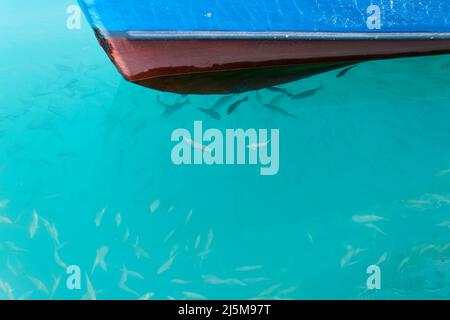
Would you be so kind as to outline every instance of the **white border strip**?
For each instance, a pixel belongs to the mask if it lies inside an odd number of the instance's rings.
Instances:
[[[410,32],[399,32],[391,33],[369,32],[365,33],[343,32],[252,32],[230,31],[126,31],[125,36],[131,40],[439,40],[450,39],[450,33]],[[111,32],[110,35],[115,36],[119,36],[123,32]]]

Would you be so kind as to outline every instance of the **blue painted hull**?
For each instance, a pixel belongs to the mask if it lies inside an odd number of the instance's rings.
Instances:
[[[177,31],[254,31],[258,32],[277,31],[341,32],[450,32],[450,0],[349,0],[238,0],[133,0],[81,0],[80,3],[94,28],[111,31],[127,31],[131,30],[162,31],[170,30]],[[372,28],[370,17],[376,15],[378,7],[381,24],[380,28]]]
[[[231,93],[258,89],[303,78],[356,63],[370,60],[450,53],[450,0],[377,0],[210,0],[79,0],[81,6],[105,51],[126,79],[144,86],[161,90],[184,93]]]

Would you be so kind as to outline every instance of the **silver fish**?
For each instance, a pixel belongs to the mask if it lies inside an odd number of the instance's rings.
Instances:
[[[385,220],[383,217],[375,215],[355,215],[351,217],[353,222],[362,224],[366,223],[377,222]]]
[[[0,224],[4,224],[11,225],[13,224],[12,220],[8,217],[0,215]]]
[[[216,276],[212,275],[205,275],[201,277],[203,278],[203,279],[206,284],[217,285],[230,285],[247,286],[247,284],[242,281],[238,279],[230,278],[232,279],[222,279]]]
[[[106,256],[109,252],[109,247],[105,246],[103,246],[98,249],[97,248],[95,260],[93,264],[93,266],[91,270],[91,276],[99,265],[104,271],[107,271],[107,265],[105,261]]]
[[[116,214],[115,219],[115,223],[117,227],[120,227],[122,223],[122,217],[120,212]]]
[[[155,294],[152,292],[148,292],[146,293],[139,298],[138,300],[150,300]]]
[[[7,207],[10,202],[10,200],[6,199],[4,200],[0,200],[0,209],[3,209]]]
[[[236,268],[236,271],[242,272],[246,272],[258,270],[260,270],[264,267],[261,265],[256,265],[252,266],[243,266]]]
[[[173,237],[176,232],[177,228],[175,228],[169,232],[164,239],[163,242],[166,243]]]
[[[7,298],[7,299],[11,300],[15,300],[14,295],[14,291],[9,283],[5,282],[0,279],[0,290],[3,291]]]
[[[104,216],[106,212],[106,208],[107,207],[103,208],[96,214],[95,220],[95,224],[98,229],[100,227]]]
[[[139,242],[139,238],[137,237],[134,245],[132,245],[133,248],[135,252],[137,259],[139,259],[142,257],[149,259],[150,259],[150,256],[147,251],[146,251],[142,248],[140,246]]]
[[[180,279],[172,279],[170,282],[174,284],[181,285],[185,285],[190,284],[193,282],[191,281]]]
[[[151,203],[149,207],[150,213],[154,213],[159,208],[160,204],[160,200],[158,199],[156,200],[155,200]]]
[[[205,300],[208,299],[204,296],[200,294],[192,292],[187,291],[183,291],[182,293],[187,299],[192,300]]]
[[[60,284],[61,278],[61,276],[59,276],[55,278],[52,288],[51,293],[49,299],[51,300],[53,299]]]
[[[171,267],[176,257],[177,256],[172,256],[162,265],[161,265],[157,271],[157,275],[159,275],[169,270]]]
[[[44,282],[39,279],[36,278],[31,276],[28,276],[28,279],[31,281],[38,291],[40,291],[48,295],[49,293],[49,291],[47,287],[44,283]]]
[[[95,290],[89,277],[87,273],[85,274],[86,280],[86,285],[87,289],[86,298],[88,300],[97,300],[97,295]]]
[[[33,210],[33,216],[32,221],[29,227],[29,233],[30,239],[33,239],[36,234],[37,231],[39,226],[39,217],[36,211],[37,210]]]
[[[188,224],[189,223],[191,219],[193,214],[193,210],[191,209],[188,214],[185,220],[185,224]]]
[[[54,259],[56,264],[62,268],[62,269],[67,270],[68,267],[66,263],[62,260],[60,256],[57,248],[55,248],[54,253]]]

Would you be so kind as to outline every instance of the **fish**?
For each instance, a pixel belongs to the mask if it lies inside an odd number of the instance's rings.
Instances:
[[[282,295],[286,295],[294,293],[296,290],[297,292],[298,287],[297,286],[293,286],[288,288],[287,288],[279,291],[279,294]]]
[[[33,210],[33,216],[32,221],[29,227],[29,233],[30,239],[33,239],[36,234],[37,231],[39,226],[39,217],[36,211],[37,210]]]
[[[285,95],[290,97],[291,96],[293,95],[286,89],[278,87],[270,87],[266,89],[272,92],[281,93]]]
[[[278,107],[274,105],[268,104],[264,104],[264,106],[268,108],[270,110],[276,113],[282,114],[282,115],[296,119],[298,119],[298,116],[292,114],[283,109]]]
[[[176,232],[177,228],[175,228],[169,232],[164,239],[163,242],[166,243],[173,237]]]
[[[367,224],[364,224],[365,227],[372,229],[377,232],[383,235],[387,235],[381,228],[374,224],[370,224],[371,223]]]
[[[339,72],[336,76],[338,78],[340,78],[344,76],[351,70],[357,66],[352,65],[354,66],[351,66],[347,67]]]
[[[383,217],[375,215],[356,215],[352,216],[352,221],[356,223],[364,224],[366,223],[377,222],[385,220]]]
[[[54,281],[51,291],[51,293],[49,299],[51,300],[53,299],[60,284],[61,278],[61,276],[59,276],[55,278]]]
[[[249,98],[247,97],[244,98],[239,100],[230,105],[227,111],[228,116],[229,115],[235,111],[236,111],[237,107],[243,103],[249,101]]]
[[[290,96],[291,99],[293,100],[297,100],[314,96],[316,93],[324,89],[324,87],[325,86],[321,85],[320,86],[314,89],[307,90],[298,94]]]
[[[130,236],[130,231],[128,227],[127,227],[124,234],[123,239],[124,242],[127,242]]]
[[[117,227],[120,227],[122,223],[122,217],[120,212],[116,214],[115,219],[115,223]]]
[[[89,277],[87,273],[85,274],[86,280],[86,284],[87,290],[86,299],[91,300],[97,300],[97,296],[95,290]]]
[[[28,250],[18,247],[14,242],[10,241],[5,241],[1,246],[0,244],[0,249],[2,246],[6,249],[14,253],[24,253],[28,252]]]
[[[243,279],[244,282],[248,284],[252,284],[264,282],[270,281],[272,279],[265,277],[259,277],[255,278],[249,278]]]
[[[436,250],[440,253],[443,253],[444,252],[448,249],[450,249],[450,243],[447,243],[443,245],[438,249]]]
[[[40,218],[43,222],[45,229],[46,227],[47,232],[52,240],[54,241],[55,245],[59,247],[61,244],[59,238],[59,233],[54,223],[51,223],[45,219],[41,217]]]
[[[121,276],[118,285],[118,287],[122,290],[135,296],[138,296],[139,298],[139,294],[135,291],[130,288],[126,285],[128,278],[129,272],[125,266],[123,266],[123,268],[121,270]]]
[[[209,250],[214,239],[214,233],[212,228],[210,228],[208,233],[207,240],[205,247],[205,251],[208,251]]]
[[[159,267],[157,271],[157,275],[160,275],[165,272],[169,270],[171,267],[176,257],[177,256],[171,256],[164,264]]]
[[[216,120],[221,120],[221,117],[219,113],[213,110],[201,107],[200,107],[196,109],[198,109],[198,110],[212,118]]]
[[[4,281],[0,279],[0,290],[3,291],[7,298],[7,299],[11,300],[15,300],[14,295],[14,291],[11,286],[8,282],[4,282]]]
[[[146,293],[140,297],[139,298],[138,300],[150,300],[155,294],[152,292],[148,292]]]
[[[13,223],[11,219],[9,217],[0,215],[0,224],[3,224],[12,225]]]
[[[437,173],[436,176],[440,177],[445,176],[449,174],[450,174],[450,169],[445,169],[447,170],[443,170]]]
[[[204,151],[210,153],[212,152],[211,148],[202,144],[192,140],[189,138],[184,136],[183,139],[184,141],[195,148],[195,149]]]
[[[211,252],[211,250],[204,250],[200,252],[197,254],[197,256],[202,258],[210,254]]]
[[[158,200],[155,200],[151,203],[149,207],[150,213],[154,214],[159,207],[160,205],[160,200],[156,199]]]
[[[56,264],[62,268],[62,269],[67,270],[68,267],[66,263],[62,260],[60,256],[57,248],[55,248],[54,253],[54,259]]]
[[[179,246],[180,245],[177,244],[173,245],[169,253],[170,258],[171,257],[176,255],[178,251],[179,247]]]
[[[376,263],[376,265],[378,265],[386,261],[388,257],[388,253],[386,252],[384,252],[381,257],[380,257]]]
[[[96,215],[95,220],[95,224],[98,229],[100,227],[104,216],[106,212],[106,208],[102,208]]]
[[[259,91],[256,91],[254,95],[255,99],[258,103],[263,104],[263,100],[261,94],[260,95]]]
[[[261,265],[255,265],[251,266],[243,266],[236,268],[236,271],[241,272],[246,272],[258,270],[260,270],[264,267]]]
[[[19,273],[16,268],[11,262],[9,258],[8,258],[6,262],[6,267],[11,274],[15,276],[18,276]]]
[[[281,287],[281,284],[276,284],[269,287],[258,294],[258,297],[266,297],[268,296],[276,290]]]
[[[173,205],[169,207],[167,211],[167,213],[171,213],[175,208]]]
[[[54,66],[58,71],[63,72],[72,72],[74,71],[73,67],[65,65],[59,64],[54,64]]]
[[[309,241],[311,244],[312,245],[314,245],[314,240],[312,234],[309,232],[307,232],[307,236]]]
[[[137,237],[134,245],[132,245],[133,248],[135,252],[137,259],[139,259],[142,257],[149,259],[150,259],[150,255],[144,249],[140,247],[139,240],[139,238]]]
[[[345,247],[347,252],[341,259],[340,264],[341,268],[352,265],[350,263],[353,258],[354,257],[359,254],[367,250],[368,249],[354,248],[350,245],[349,245]]]
[[[99,266],[106,272],[107,270],[107,265],[105,261],[106,256],[109,252],[109,247],[105,246],[103,246],[96,250],[96,256],[94,261],[93,266],[91,270],[91,275],[94,274],[95,269]]]
[[[170,282],[174,284],[181,285],[185,285],[190,284],[193,282],[191,281],[180,279],[172,279]]]
[[[216,111],[226,104],[227,104],[235,97],[232,95],[224,95],[224,96],[218,99],[214,105],[209,108],[209,110],[214,111]]]
[[[74,79],[70,80],[66,85],[65,84],[63,88],[66,89],[71,89],[78,83],[78,79]]]
[[[282,101],[280,100],[282,100],[287,96],[284,94],[280,94],[276,96],[270,101],[269,105],[270,104],[272,105],[276,105]]]
[[[246,146],[247,148],[256,151],[254,150],[260,149],[267,146],[271,141],[270,138],[269,140],[265,142],[255,143],[250,144]]]
[[[205,300],[208,299],[204,296],[198,293],[191,292],[187,291],[183,291],[182,293],[187,299],[192,300]]]
[[[49,293],[49,291],[47,287],[44,283],[44,282],[39,279],[36,278],[31,276],[28,276],[28,278],[36,288],[37,290],[42,292],[46,294],[47,296]]]
[[[441,227],[443,227],[450,228],[450,221],[444,221],[444,222],[436,224],[436,226]]]
[[[141,274],[138,272],[131,270],[127,269],[127,273],[128,275],[143,281],[144,279],[145,281],[145,277]]]
[[[400,263],[397,269],[397,271],[401,271],[410,260],[410,257],[405,257]]]
[[[429,244],[427,245],[426,245],[421,248],[419,252],[419,256],[421,256],[427,252],[431,250],[436,248],[436,245],[434,244]]]
[[[403,203],[406,207],[418,209],[425,209],[433,204],[431,200],[402,200]]]
[[[234,278],[228,279],[223,279],[216,277],[218,276],[210,275],[205,275],[201,277],[203,278],[203,280],[206,284],[217,285],[230,285],[247,286],[247,284],[242,281],[238,279],[232,279]]]
[[[193,213],[193,209],[191,209],[188,214],[186,218],[184,223],[185,223],[186,226],[190,221],[192,218]]]
[[[6,199],[4,200],[0,200],[0,209],[3,209],[7,207],[10,202],[10,200]]]
[[[184,106],[189,104],[191,103],[189,98],[186,99],[182,101],[172,104],[173,105],[164,102],[160,100],[160,96],[158,94],[157,99],[157,100],[161,106],[163,106],[165,110],[163,114],[163,116],[169,116],[183,108]]]
[[[197,236],[194,244],[194,248],[197,249],[198,249],[199,246],[201,241],[201,236],[200,234],[198,235]]]

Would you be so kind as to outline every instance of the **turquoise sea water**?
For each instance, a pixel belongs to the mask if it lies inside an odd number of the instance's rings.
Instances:
[[[160,93],[125,82],[106,57],[85,21],[80,30],[67,30],[66,25],[68,1],[28,1],[24,4],[9,0],[3,0],[0,8],[1,52],[0,72],[0,299],[80,299],[86,296],[88,278],[98,299],[135,299],[147,294],[154,299],[188,298],[231,299],[267,298],[276,299],[448,299],[450,295],[450,56],[444,56],[363,63],[340,79],[334,71],[283,87],[295,93],[322,85],[326,88],[312,97],[296,101],[284,98],[278,106],[300,117],[295,119],[272,113],[256,101],[254,91],[235,98],[249,96],[250,101],[228,117],[225,108],[221,109],[222,120],[216,121],[199,112],[196,108],[212,106],[220,96],[189,96],[191,104],[169,117],[162,116],[163,109],[156,99],[172,103],[181,99],[177,94]],[[261,176],[255,166],[175,166],[171,160],[171,132],[177,128],[192,128],[194,120],[203,120],[204,128],[278,128],[280,132],[280,172],[274,176]],[[82,271],[82,290],[68,290],[64,265],[79,265]],[[382,289],[371,291],[366,290],[366,267],[377,263],[381,268]],[[107,247],[106,272],[100,265],[92,272],[97,250]],[[29,239],[34,210],[39,218],[37,233]],[[270,101],[277,93],[260,90],[263,101]],[[129,271],[127,282],[123,277],[125,267]],[[359,221],[369,215],[374,221]]]

